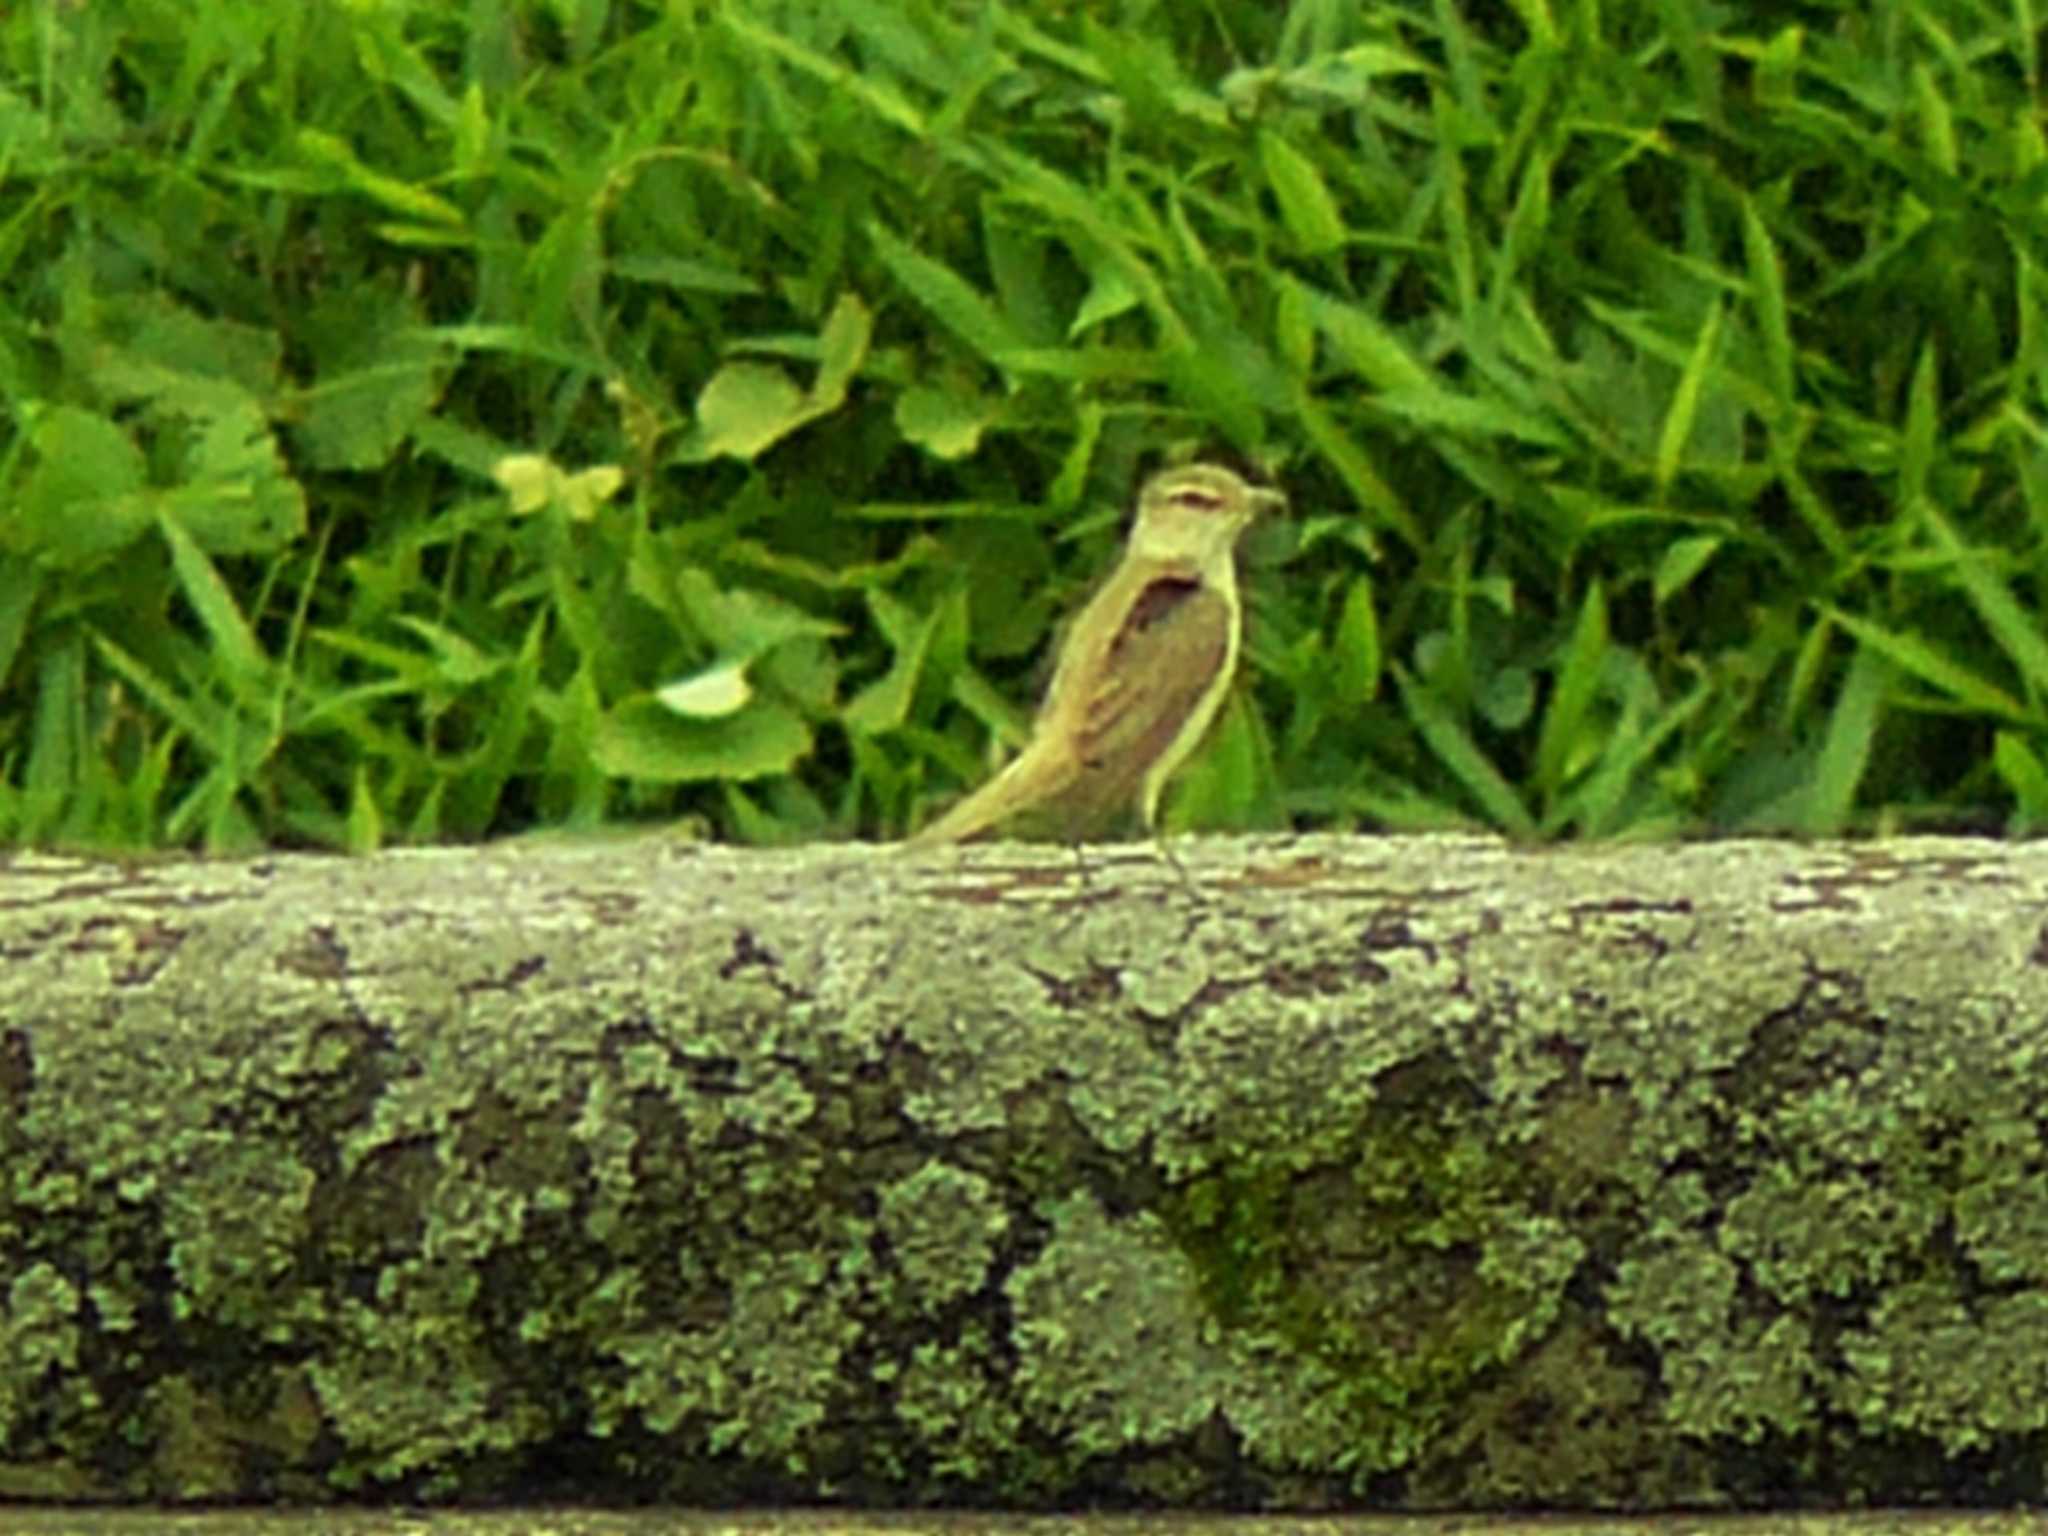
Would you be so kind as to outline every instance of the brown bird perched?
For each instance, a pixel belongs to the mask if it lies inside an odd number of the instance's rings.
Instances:
[[[1151,830],[1164,784],[1197,748],[1225,698],[1235,671],[1242,627],[1233,552],[1238,535],[1260,511],[1286,506],[1285,497],[1215,465],[1195,464],[1159,472],[1141,487],[1134,523],[1122,560],[1072,623],[1027,747],[992,780],[909,839],[918,846],[968,840],[999,829],[1072,842],[1099,837],[1135,810]]]

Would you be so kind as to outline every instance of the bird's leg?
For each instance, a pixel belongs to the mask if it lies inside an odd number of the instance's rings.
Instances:
[[[1152,833],[1155,850],[1173,870],[1190,897],[1200,904],[1207,904],[1208,898],[1196,883],[1187,868],[1174,852],[1164,833],[1155,828]]]

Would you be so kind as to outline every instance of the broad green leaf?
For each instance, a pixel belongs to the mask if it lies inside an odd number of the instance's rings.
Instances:
[[[362,471],[383,467],[434,407],[448,360],[443,344],[424,327],[414,303],[377,282],[358,282],[322,295],[299,321],[300,342],[312,353],[314,376],[300,397],[297,440],[317,468]]]
[[[1120,268],[1110,262],[1097,262],[1090,267],[1090,287],[1077,309],[1067,333],[1070,340],[1078,338],[1087,331],[1136,307],[1140,297]]]
[[[625,484],[624,470],[615,465],[597,465],[570,474],[544,455],[516,454],[503,457],[491,466],[491,476],[506,492],[512,512],[523,517],[554,505],[573,521],[590,522]]]
[[[798,706],[807,716],[824,716],[837,708],[843,656],[818,637],[789,640],[764,653],[753,665],[752,675],[773,688],[781,698]]]
[[[145,496],[146,466],[141,452],[127,433],[104,416],[75,406],[37,407],[29,417],[29,439],[37,458],[14,512],[28,552],[61,567],[80,567],[128,545],[154,522],[154,512]]]
[[[961,391],[914,386],[898,396],[893,415],[898,430],[906,439],[939,459],[959,459],[974,453],[991,416],[985,402]]]
[[[1534,673],[1527,667],[1511,664],[1493,668],[1482,677],[1474,696],[1474,707],[1490,726],[1505,734],[1519,731],[1534,714],[1536,689]]]
[[[998,741],[1010,749],[1022,749],[1030,739],[1032,722],[1030,714],[1020,709],[1005,692],[995,686],[977,668],[965,665],[954,675],[950,697]]]
[[[1717,297],[1708,310],[1690,345],[1667,334],[1663,315],[1612,305],[1588,294],[1581,301],[1586,311],[1647,357],[1662,361],[1681,371],[1681,394],[1688,376],[1694,380],[1694,397],[1690,404],[1675,398],[1667,410],[1661,433],[1675,442],[1674,452],[1682,451],[1699,407],[1698,394],[1708,380],[1735,402],[1771,417],[1782,403],[1759,381],[1738,368],[1717,365],[1724,362],[1718,347],[1723,301]]]
[[[737,360],[720,368],[699,394],[695,409],[706,457],[725,455],[750,461],[812,418],[809,398],[779,368],[759,362]]]
[[[715,719],[733,715],[753,698],[753,690],[747,678],[747,663],[739,661],[728,661],[703,670],[691,676],[666,685],[657,690],[655,696],[662,705],[680,715],[698,719]]]
[[[760,698],[736,714],[716,720],[683,719],[650,694],[626,700],[600,718],[589,746],[593,760],[606,774],[659,783],[747,780],[790,771],[811,749],[811,732],[799,715],[775,702]]]
[[[843,294],[828,317],[820,336],[820,367],[810,392],[810,408],[820,415],[838,409],[845,399],[849,383],[865,359],[872,331],[872,316],[864,303],[853,293]]]
[[[1707,535],[1674,540],[1660,559],[1653,580],[1654,601],[1660,606],[1688,586],[1726,542],[1721,536]]]
[[[290,475],[267,423],[253,406],[244,406],[214,417],[188,438],[182,482],[158,496],[159,503],[205,550],[218,554],[268,554],[285,547],[305,533],[306,510],[304,490]]]
[[[606,717],[596,678],[597,664],[586,656],[568,681],[552,696],[544,689],[536,695],[536,710],[552,725],[548,766],[559,787],[558,821],[589,824],[602,821],[610,792],[606,770],[597,762],[595,743]]]
[[[276,397],[283,375],[283,344],[275,330],[218,318],[204,317],[168,297],[154,294],[109,300],[95,314],[95,345],[80,360],[96,387],[122,402],[143,399],[184,414],[205,417],[224,409],[259,408]]]
[[[785,642],[803,638],[829,638],[843,633],[843,627],[777,595],[744,587],[720,584],[709,571],[695,565],[676,569],[668,580],[672,604],[647,593],[656,606],[676,613],[707,640],[718,656],[749,663]]]
[[[1341,245],[1347,236],[1346,226],[1336,204],[1313,161],[1276,132],[1268,129],[1259,136],[1260,161],[1290,235],[1303,252],[1318,256]]]
[[[741,844],[752,847],[789,846],[812,840],[801,829],[793,828],[758,807],[744,789],[728,781],[721,788],[729,818]]]

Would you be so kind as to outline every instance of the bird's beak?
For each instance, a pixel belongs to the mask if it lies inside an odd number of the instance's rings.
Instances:
[[[1289,505],[1287,497],[1279,491],[1256,487],[1251,489],[1250,496],[1251,509],[1255,515],[1284,512]]]

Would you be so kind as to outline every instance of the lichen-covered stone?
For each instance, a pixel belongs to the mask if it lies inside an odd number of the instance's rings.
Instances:
[[[229,863],[13,857],[0,883],[0,1496],[319,1499],[363,1494],[1333,1505],[1715,1504],[1783,1497],[1788,1477],[1816,1501],[2041,1492],[2048,1409],[2048,963],[2048,851],[1975,843],[1519,851],[1477,839],[1289,839],[1175,846],[1186,877],[1147,848],[744,853],[654,841]]]

